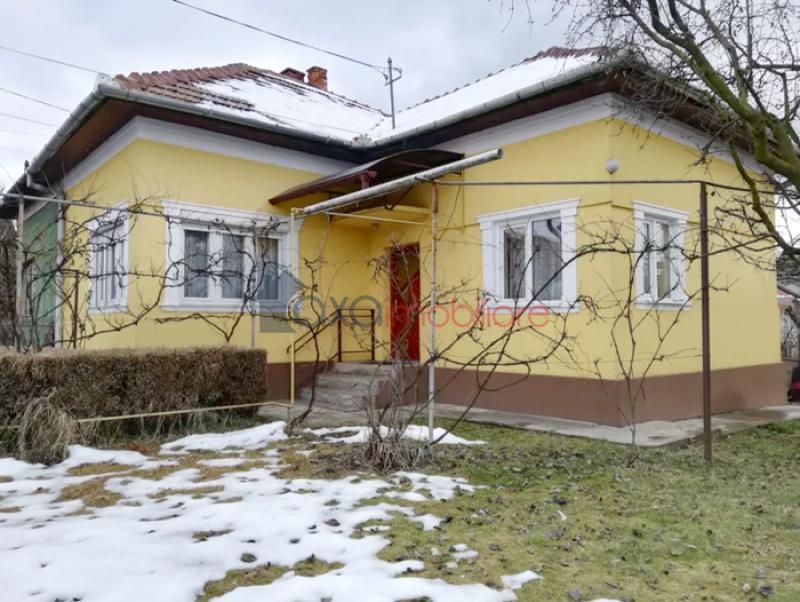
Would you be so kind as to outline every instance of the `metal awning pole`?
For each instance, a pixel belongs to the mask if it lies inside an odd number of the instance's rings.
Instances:
[[[20,198],[18,203],[17,230],[16,265],[15,300],[15,347],[18,352],[22,350],[22,328],[23,296],[24,280],[23,276],[25,247],[24,248],[25,202],[24,198]]]
[[[436,341],[436,314],[437,292],[437,247],[439,199],[438,185],[433,181],[432,186],[431,219],[431,263],[429,329],[430,339],[430,354],[428,368],[428,404],[427,411],[428,435],[428,442],[432,444],[434,437],[435,399],[436,383],[435,365],[437,356]]]
[[[700,219],[701,276],[701,320],[702,342],[702,394],[703,418],[704,459],[707,464],[712,463],[711,384],[710,346],[710,299],[709,290],[710,284],[709,267],[708,214],[707,185],[703,181],[700,185],[700,205],[699,209]]]
[[[294,326],[291,322],[292,318],[292,309],[291,305],[287,305],[287,319],[290,323],[291,340],[290,349],[290,405],[287,411],[287,416],[289,422],[291,419],[291,411],[295,403],[295,384],[296,380],[295,371],[296,366],[295,359],[295,353],[296,335]],[[290,230],[289,234],[290,242],[290,254],[291,277],[297,278],[298,239],[295,226],[296,224],[296,208],[292,208],[290,212]]]

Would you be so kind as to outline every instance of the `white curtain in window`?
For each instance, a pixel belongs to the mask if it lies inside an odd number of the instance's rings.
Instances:
[[[222,268],[221,277],[223,298],[232,299],[242,299],[244,292],[244,276],[245,240],[243,236],[230,234],[222,234]]]
[[[208,232],[185,230],[184,235],[184,262],[185,266],[184,287],[184,297],[204,298],[208,296],[208,273],[209,267]]]
[[[278,261],[278,240],[273,238],[258,238],[258,294],[257,296],[259,300],[277,300],[279,297],[279,273],[280,273]]]
[[[525,254],[525,235],[524,228],[506,228],[504,232],[504,298],[509,299],[517,299],[526,297],[525,276],[526,259]]]
[[[561,222],[560,218],[550,218],[532,222],[532,250],[533,294],[536,299],[543,301],[553,301],[562,299],[562,270],[563,266]]]

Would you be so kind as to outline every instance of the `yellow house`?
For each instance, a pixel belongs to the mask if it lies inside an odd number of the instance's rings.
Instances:
[[[353,364],[403,362],[412,369],[411,394],[426,399],[427,365],[433,352],[436,401],[615,424],[695,416],[701,413],[701,325],[698,241],[699,181],[708,181],[710,213],[729,201],[742,181],[729,155],[715,150],[699,163],[707,137],[687,119],[649,119],[630,108],[612,61],[601,50],[553,48],[498,73],[398,112],[395,127],[386,113],[329,91],[325,69],[270,71],[241,64],[101,79],[39,155],[14,191],[25,196],[25,223],[50,219],[59,239],[58,288],[50,308],[56,344],[95,348],[233,344],[267,349],[271,398],[304,397],[313,362],[325,370],[358,373]],[[726,247],[725,225],[711,232],[710,282],[712,396],[715,412],[785,402],[778,341],[779,318],[769,254],[760,253],[758,265]],[[17,214],[13,197],[0,208],[5,218]]]

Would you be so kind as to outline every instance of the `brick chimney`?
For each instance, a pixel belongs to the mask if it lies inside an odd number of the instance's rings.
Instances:
[[[317,66],[312,66],[307,71],[307,83],[316,88],[327,91],[328,87],[327,76],[327,70]]]
[[[281,75],[301,82],[305,82],[305,73],[300,70],[290,67],[288,67],[281,71]]]

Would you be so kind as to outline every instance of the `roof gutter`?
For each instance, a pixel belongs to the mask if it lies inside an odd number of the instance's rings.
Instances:
[[[81,125],[86,118],[107,98],[125,100],[229,122],[256,129],[264,130],[324,145],[334,145],[351,150],[371,150],[433,130],[439,129],[455,123],[529,98],[536,95],[607,71],[621,60],[599,62],[569,71],[561,75],[526,87],[465,110],[449,115],[445,118],[375,139],[365,136],[356,141],[347,141],[300,131],[296,129],[274,124],[266,125],[261,121],[207,107],[196,106],[188,103],[124,88],[115,83],[109,76],[99,76],[93,90],[74,110],[29,165],[25,175],[12,186],[11,191],[22,191],[35,175]]]
[[[381,196],[385,195],[399,189],[414,185],[421,182],[434,180],[442,176],[503,158],[503,149],[495,149],[467,158],[396,179],[379,185],[340,196],[336,198],[310,205],[302,209],[302,215],[307,216],[339,209]]]
[[[99,90],[99,83],[104,76],[99,76],[98,81],[93,90],[79,104],[70,114],[28,166],[24,175],[12,186],[11,191],[20,191],[25,187],[32,186],[32,176],[42,168],[45,162],[55,154],[58,150],[80,126],[85,118],[98,107],[104,97]]]

